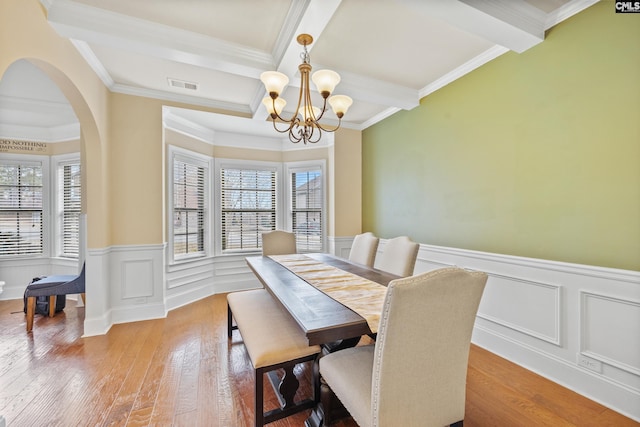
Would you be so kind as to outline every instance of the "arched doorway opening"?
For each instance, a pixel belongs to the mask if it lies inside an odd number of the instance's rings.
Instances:
[[[0,86],[0,155],[13,162],[23,161],[45,165],[40,170],[43,183],[40,196],[42,203],[41,212],[22,217],[22,225],[32,226],[34,232],[30,234],[34,244],[34,249],[18,255],[22,260],[17,264],[6,257],[6,267],[17,270],[8,273],[15,283],[8,283],[3,299],[17,298],[27,282],[21,283],[20,277],[30,278],[35,274],[31,264],[36,265],[50,274],[73,274],[76,270],[69,270],[70,266],[81,267],[87,256],[89,236],[89,225],[92,221],[90,202],[87,195],[94,191],[100,194],[103,183],[101,179],[101,138],[91,109],[77,87],[64,72],[44,60],[24,58],[13,62],[1,73]],[[77,179],[69,165],[79,164],[81,190],[78,195],[78,185],[73,189],[76,197],[66,197],[74,194],[66,192],[62,171],[70,172],[71,179]],[[93,291],[88,286],[85,321],[92,316],[91,302]],[[65,196],[69,202],[78,204],[74,217],[73,209],[64,209]],[[3,220],[0,225],[5,228],[14,226]],[[76,239],[69,239],[75,231]]]

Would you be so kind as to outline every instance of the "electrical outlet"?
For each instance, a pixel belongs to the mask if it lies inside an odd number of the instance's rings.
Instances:
[[[586,356],[580,353],[577,353],[577,364],[582,367],[586,368],[590,370],[598,373],[602,373],[602,362],[596,360]]]

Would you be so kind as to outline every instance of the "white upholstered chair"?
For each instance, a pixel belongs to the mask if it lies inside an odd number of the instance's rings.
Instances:
[[[263,256],[278,255],[292,254],[297,252],[296,245],[296,239],[294,233],[278,230],[274,230],[274,231],[262,233],[262,252]],[[227,327],[228,331],[228,336],[231,337],[232,331],[237,329],[237,326],[233,324],[233,314],[231,308],[228,303],[228,323]]]
[[[418,243],[412,241],[406,236],[401,236],[388,240],[383,249],[383,251],[377,258],[375,264],[375,268],[403,277],[412,276],[419,248]]]
[[[367,232],[362,234],[356,235],[353,241],[349,256],[349,260],[355,262],[366,265],[370,267],[373,267],[379,242],[379,238],[375,236],[370,232]]]
[[[322,386],[322,400],[325,417],[331,414],[331,389],[361,427],[430,426],[461,425],[464,418],[467,368],[471,336],[478,308],[487,278],[485,273],[467,271],[453,266],[393,281],[389,284],[375,344],[338,351],[320,358],[320,374],[326,384]]]
[[[278,230],[262,233],[262,252],[264,256],[273,255],[295,254],[297,252],[296,245],[296,238],[294,233]]]

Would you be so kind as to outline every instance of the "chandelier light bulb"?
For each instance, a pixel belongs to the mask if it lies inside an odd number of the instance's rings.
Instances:
[[[337,85],[340,81],[340,77],[338,73],[331,70],[328,70],[319,70],[313,73],[312,80],[316,87],[319,93],[326,99],[334,90]]]
[[[289,82],[289,78],[285,74],[275,71],[266,71],[261,74],[260,79],[263,83],[267,92],[271,98],[277,98],[282,92],[284,88]]]
[[[322,112],[319,107],[312,106],[308,106],[306,109],[305,106],[303,106],[299,108],[298,112],[302,117],[304,122],[306,122],[310,119],[310,120],[314,121],[319,117]],[[312,114],[313,114],[310,118],[309,114],[309,108],[313,109],[312,110]]]
[[[272,117],[280,115],[286,104],[286,102],[283,98],[279,97],[273,100],[271,97],[266,97],[262,99],[263,106],[264,105],[268,112]],[[274,109],[275,106],[275,111]]]
[[[329,98],[328,101],[330,105],[337,117],[341,119],[346,113],[348,109],[352,104],[353,102],[351,98],[345,95],[334,95]]]

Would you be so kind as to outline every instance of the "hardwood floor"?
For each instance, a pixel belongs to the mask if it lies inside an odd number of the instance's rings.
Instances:
[[[225,295],[216,295],[173,311],[164,319],[116,325],[104,336],[81,338],[84,309],[75,307],[75,302],[68,301],[66,310],[50,319],[37,315],[32,334],[27,334],[21,300],[0,301],[0,414],[6,419],[8,427],[37,426],[192,426],[232,427],[251,426],[253,422],[253,372],[239,334],[229,343],[226,336],[226,310]],[[635,422],[492,354],[472,345],[469,369],[465,426],[638,426]],[[309,411],[269,424],[274,427],[301,426]],[[265,405],[276,406],[275,395],[266,381]],[[309,384],[310,367],[298,367],[297,373],[308,378],[302,384]],[[345,419],[333,425],[339,427],[357,426],[352,419]],[[308,387],[303,387],[299,395],[309,393]]]

